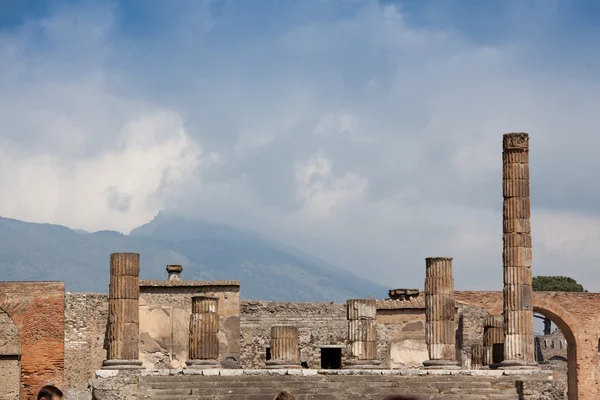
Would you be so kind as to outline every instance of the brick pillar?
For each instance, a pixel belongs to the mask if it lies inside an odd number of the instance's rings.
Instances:
[[[426,322],[426,340],[429,356],[429,360],[422,362],[426,368],[459,368],[456,358],[456,330],[455,317],[456,313],[454,295],[454,283],[452,275],[452,258],[446,257],[431,257],[426,259],[425,298]]]
[[[504,280],[504,306],[503,310],[505,327],[504,354],[504,359],[501,364],[501,368],[519,368],[536,366],[535,357],[534,334],[534,322],[532,302],[532,247],[530,217],[529,152],[529,137],[527,133],[508,133],[503,136],[503,258]]]
[[[471,349],[471,369],[480,369],[483,365],[484,356],[484,352],[482,344],[472,344]]]
[[[504,360],[504,317],[501,315],[489,315],[484,322],[484,334],[483,338],[484,354],[484,365],[487,366],[496,367]]]
[[[188,368],[195,368],[199,369],[219,367],[218,359],[219,357],[219,341],[218,337],[219,327],[218,302],[218,298],[202,296],[194,296],[192,299],[192,310],[190,318],[189,331],[189,354],[186,363]]]
[[[271,359],[266,361],[266,368],[286,368],[300,368],[299,345],[299,336],[297,327],[289,326],[277,325],[271,327],[270,336]]]
[[[110,257],[109,307],[108,336],[108,359],[103,362],[103,369],[142,369],[142,363],[139,359],[139,287],[140,255],[136,253],[112,253]]]
[[[374,299],[349,299],[347,303],[348,335],[347,357],[345,363],[345,368],[359,368],[366,369],[379,367],[381,363],[378,359],[377,342],[376,303]]]

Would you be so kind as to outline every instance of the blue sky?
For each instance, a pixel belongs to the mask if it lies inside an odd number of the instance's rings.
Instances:
[[[7,0],[0,2],[0,110],[0,183],[11,195],[0,199],[1,215],[31,221],[57,223],[88,230],[111,229],[127,232],[151,219],[161,209],[257,230],[367,277],[395,287],[420,287],[425,256],[454,256],[457,289],[500,289],[502,282],[501,255],[501,142],[503,132],[526,131],[531,135],[532,212],[535,274],[570,274],[591,290],[600,290],[600,249],[600,186],[593,184],[599,175],[597,118],[600,95],[599,69],[600,5],[593,1],[360,1],[356,0],[268,1],[43,1]]]

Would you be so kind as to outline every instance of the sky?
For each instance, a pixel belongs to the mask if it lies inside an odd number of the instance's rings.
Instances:
[[[530,134],[533,263],[534,275],[570,275],[591,291],[600,291],[600,197],[597,122],[600,99],[599,3],[595,1],[463,1],[255,0],[172,1],[2,0],[0,10],[0,215],[27,221],[53,223],[90,231],[109,229],[127,233],[163,210],[258,231],[389,287],[422,287],[426,256],[452,256],[456,289],[499,290],[502,286],[502,134],[520,130]]]

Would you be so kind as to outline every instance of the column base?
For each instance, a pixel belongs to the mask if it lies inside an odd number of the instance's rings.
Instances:
[[[525,370],[538,369],[540,368],[538,363],[534,361],[516,360],[505,360],[498,364],[497,365],[497,369],[506,370]]]
[[[187,360],[186,363],[186,369],[206,369],[221,368],[219,361],[216,359],[210,359],[204,360],[198,359],[194,359],[192,360]]]
[[[265,368],[268,369],[302,369],[301,365],[299,361],[283,360],[267,360],[265,363]]]
[[[343,369],[381,369],[381,360],[358,360],[353,359],[345,361]]]
[[[423,361],[424,370],[425,369],[461,369],[461,367],[459,366],[457,361],[453,360],[425,360],[427,361]]]
[[[145,368],[142,365],[142,360],[104,360],[103,364],[101,369],[106,370],[140,370]]]

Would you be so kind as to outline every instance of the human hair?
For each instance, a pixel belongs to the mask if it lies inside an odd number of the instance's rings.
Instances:
[[[290,393],[286,391],[282,391],[276,396],[275,400],[295,400],[295,397]]]
[[[39,391],[37,396],[37,400],[43,400],[41,399],[50,400],[55,400],[62,399],[63,395],[62,391],[55,386],[51,385],[45,385]],[[57,397],[57,399],[54,398]]]

